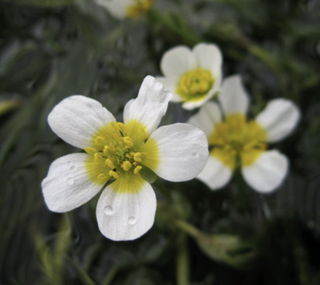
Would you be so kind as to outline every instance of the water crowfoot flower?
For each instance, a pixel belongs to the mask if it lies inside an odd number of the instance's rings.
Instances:
[[[115,17],[121,19],[128,17],[133,19],[136,20],[138,19],[148,11],[153,4],[153,0],[96,0],[97,4],[98,4],[104,7]]]
[[[102,234],[113,240],[129,240],[138,238],[150,229],[154,221],[156,206],[156,197],[151,185],[141,175],[145,167],[150,169],[162,178],[171,181],[185,181],[194,178],[204,167],[208,157],[208,146],[206,138],[203,132],[192,125],[180,123],[157,128],[161,119],[166,112],[169,101],[172,95],[163,90],[163,85],[150,76],[146,76],[140,88],[138,97],[129,101],[124,108],[124,123],[116,122],[114,116],[98,102],[92,99],[79,95],[68,97],[56,105],[48,117],[49,125],[58,136],[68,143],[76,147],[84,149],[85,153],[70,154],[57,159],[50,166],[47,177],[42,181],[42,188],[45,201],[49,209],[55,212],[65,212],[75,209],[88,201],[102,189],[102,193],[97,204],[96,213],[99,228]]]
[[[248,121],[246,117],[249,101],[248,96],[243,87],[239,76],[233,76],[224,80],[219,98],[223,115],[218,105],[212,102],[208,102],[201,108],[197,114],[190,118],[189,123],[202,129],[205,133],[209,142],[210,154],[207,164],[198,177],[213,190],[224,186],[230,179],[234,170],[240,165],[242,174],[247,183],[254,189],[259,192],[270,192],[279,186],[285,177],[288,170],[288,159],[277,150],[267,150],[267,143],[276,142],[284,138],[295,128],[300,116],[299,110],[291,101],[284,99],[278,99],[272,100],[260,114],[253,120]]]
[[[222,57],[219,48],[213,44],[200,43],[191,50],[184,46],[179,46],[171,49],[164,54],[161,61],[161,69],[164,76],[156,79],[163,83],[165,87],[173,93],[171,101],[178,102],[183,102],[182,107],[186,109],[193,109],[202,105],[221,89],[220,88],[222,77]]]

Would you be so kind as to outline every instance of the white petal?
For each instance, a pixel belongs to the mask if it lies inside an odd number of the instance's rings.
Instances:
[[[155,129],[156,129],[167,110],[168,104],[172,96],[172,94],[164,90],[163,85],[155,80],[152,76],[147,76],[143,81],[139,91],[138,97],[129,101],[126,105],[124,109],[124,122],[127,123],[128,121],[133,119],[138,121],[144,125],[147,129],[147,134],[151,133]]]
[[[287,158],[282,154],[276,150],[267,151],[262,154],[253,165],[246,167],[242,167],[242,173],[247,183],[254,189],[259,192],[264,193],[270,192],[278,187],[283,181],[288,171],[288,167],[289,163]]]
[[[190,118],[187,123],[189,123],[196,127],[200,128],[206,134],[207,138],[213,133],[215,124],[221,122],[222,118],[222,116],[219,108],[217,104],[213,102],[207,102],[206,104],[201,107],[198,113],[191,117]]]
[[[299,109],[290,101],[285,99],[276,99],[269,102],[265,109],[257,116],[256,121],[267,131],[268,137],[268,142],[275,142],[280,140],[287,136],[295,127],[299,121],[300,115]]]
[[[235,75],[225,79],[222,84],[222,89],[220,95],[218,97],[222,107],[222,109],[225,115],[234,114],[246,114],[248,109],[249,102],[249,98],[242,84],[241,79],[239,75]]]
[[[200,68],[202,68],[208,70],[213,73],[214,77],[221,74],[222,56],[220,50],[216,45],[212,44],[200,43],[194,47],[193,52]]]
[[[175,93],[176,87],[174,83],[168,78],[162,77],[156,77],[155,80],[163,84],[164,85],[164,89],[172,93],[172,98],[169,100],[172,102],[181,102],[182,100],[181,96]]]
[[[122,1],[116,0],[95,0],[97,4],[98,4],[104,7],[115,17],[121,19],[125,18],[127,15],[126,13],[129,6],[134,4],[135,2],[132,0],[120,0]]]
[[[208,143],[205,134],[199,129],[189,124],[176,123],[172,125],[160,127],[151,134],[150,138],[154,139],[158,146],[160,163],[156,169],[151,169],[162,178],[167,180],[177,182],[190,180],[197,176],[204,167],[208,158]]]
[[[116,181],[107,187],[102,193],[97,205],[96,214],[99,228],[102,234],[108,238],[115,241],[124,240],[132,240],[138,238],[149,230],[153,226],[156,208],[156,199],[155,194],[150,184],[145,181],[141,189],[134,189],[134,183],[132,186],[132,193],[121,193],[121,183],[116,183]]]
[[[88,201],[100,191],[102,187],[101,185],[93,183],[88,176],[84,164],[85,160],[88,159],[89,155],[84,153],[78,153],[74,154],[70,154],[57,159],[51,164],[46,178],[41,182],[42,190],[45,202],[50,210],[56,212],[66,212],[74,209],[82,205]]]
[[[112,114],[107,110],[96,100],[79,95],[74,95],[63,100],[58,104],[54,108],[48,116],[48,122],[53,131],[63,140],[72,145],[83,149],[87,147],[91,146],[92,136],[105,125],[115,120]]]
[[[194,55],[190,49],[184,46],[179,46],[171,49],[166,52],[163,56],[161,60],[161,69],[164,76],[168,78],[177,84],[182,74],[188,71],[196,68],[196,61]]]
[[[210,189],[214,190],[220,188],[224,186],[230,181],[232,174],[233,173],[231,169],[227,167],[220,161],[214,157],[215,156],[210,155],[207,163],[203,170],[197,177],[200,180],[206,184]]]

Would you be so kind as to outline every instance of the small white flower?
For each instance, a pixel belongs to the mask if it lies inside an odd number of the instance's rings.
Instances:
[[[255,120],[247,121],[246,114],[248,109],[249,99],[243,87],[239,76],[233,76],[224,80],[219,98],[220,103],[223,115],[216,103],[209,102],[201,108],[197,114],[190,118],[189,123],[202,129],[205,133],[209,142],[210,154],[207,164],[198,177],[202,181],[212,189],[216,189],[225,186],[230,179],[235,168],[240,166],[244,178],[249,185],[258,192],[270,192],[279,186],[286,176],[288,169],[288,159],[277,150],[267,150],[267,143],[277,142],[287,136],[295,127],[299,119],[300,115],[298,108],[290,101],[285,99],[276,99],[271,101],[261,113],[257,116]]]
[[[58,136],[71,145],[85,150],[86,153],[80,153],[70,154],[57,159],[50,166],[47,177],[42,181],[42,188],[45,201],[50,210],[56,212],[66,212],[74,209],[84,204],[104,188],[97,205],[96,212],[99,228],[102,234],[113,240],[129,240],[138,238],[150,229],[153,224],[156,208],[156,197],[151,185],[140,175],[145,167],[150,169],[163,178],[170,181],[185,181],[194,178],[204,167],[208,157],[208,146],[206,138],[203,132],[192,125],[179,123],[157,128],[161,119],[166,112],[169,101],[172,95],[163,90],[163,85],[148,75],[144,80],[139,91],[138,97],[129,101],[126,105],[124,111],[124,123],[116,122],[114,116],[98,102],[92,99],[79,95],[68,97],[56,105],[48,117],[49,125]],[[106,186],[107,181],[112,183]]]
[[[95,0],[97,4],[98,4],[106,8],[113,16],[117,18],[122,19],[126,17],[129,17],[133,19],[138,19],[148,11],[153,4],[153,0]]]
[[[171,101],[178,102],[183,102],[182,107],[190,110],[201,106],[220,90],[222,78],[222,56],[218,47],[213,44],[200,43],[191,50],[187,47],[183,46],[179,46],[171,49],[164,54],[161,61],[161,69],[164,76],[156,79],[163,83],[166,89],[173,93]]]

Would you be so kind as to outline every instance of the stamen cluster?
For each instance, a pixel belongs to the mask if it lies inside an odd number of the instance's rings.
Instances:
[[[205,69],[197,68],[197,69],[189,71],[183,74],[180,79],[179,84],[176,91],[183,99],[188,100],[199,100],[208,93],[213,86],[215,81],[211,73]]]
[[[110,178],[117,179],[122,172],[129,173],[138,174],[142,168],[141,164],[144,153],[140,152],[137,146],[135,146],[134,142],[127,132],[126,126],[122,123],[111,122],[110,124],[112,129],[111,136],[107,138],[100,135],[96,136],[94,140],[96,147],[88,147],[84,149],[88,154],[93,155],[95,164],[101,165],[101,169],[103,172],[99,173],[97,177],[100,180],[105,180]]]
[[[153,0],[135,0],[136,3],[128,7],[127,11],[127,15],[133,19],[137,20],[138,19],[143,15],[146,14],[153,4]]]
[[[236,163],[239,159],[242,166],[248,166],[253,163],[266,148],[266,134],[263,128],[258,125],[255,121],[251,121],[247,122],[245,116],[241,115],[229,115],[224,122],[216,124],[214,132],[209,139],[209,145],[212,149],[211,152],[228,166],[233,169],[236,167]]]

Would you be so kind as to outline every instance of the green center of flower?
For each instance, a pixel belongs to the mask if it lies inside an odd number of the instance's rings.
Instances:
[[[153,0],[134,0],[135,4],[131,5],[128,7],[126,12],[127,16],[135,20],[137,20],[143,15],[147,13],[147,12],[153,4]]]
[[[204,69],[198,68],[191,71],[186,72],[180,77],[179,84],[176,89],[176,93],[181,96],[184,101],[198,101],[203,99],[208,93],[212,88],[215,82],[215,80],[211,72]]]
[[[224,163],[228,167],[233,170],[238,166],[236,165],[248,166],[252,165],[265,150],[267,146],[266,144],[267,134],[265,130],[255,121],[251,121],[247,122],[245,116],[240,114],[233,114],[226,117],[225,121],[215,125],[215,129],[213,133],[209,138],[209,146],[212,148],[209,155],[212,155]]]
[[[97,132],[92,141],[92,147],[88,147],[84,149],[90,156],[86,162],[87,171],[91,179],[96,183],[105,184],[109,179],[128,178],[127,176],[138,175],[145,164],[148,167],[156,168],[157,164],[159,163],[157,147],[153,140],[147,138],[146,128],[136,121],[131,121],[127,126],[122,123],[118,123],[112,122]]]

